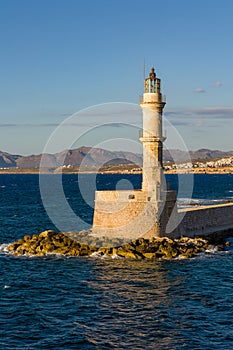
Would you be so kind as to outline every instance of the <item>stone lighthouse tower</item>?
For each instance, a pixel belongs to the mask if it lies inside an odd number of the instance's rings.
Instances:
[[[162,117],[163,109],[166,103],[160,89],[160,80],[156,76],[154,69],[152,67],[149,77],[144,80],[144,92],[140,102],[143,114],[143,129],[140,133],[140,140],[143,145],[143,158],[142,181],[141,189],[135,190],[95,191],[95,206],[92,231],[95,236],[117,237],[131,239],[142,237],[149,238],[167,236],[167,225],[173,209],[176,209],[176,192],[165,190],[163,176],[163,143],[165,139],[162,130]],[[178,233],[172,230],[168,234],[173,237]]]
[[[143,128],[140,139],[143,145],[143,173],[142,190],[147,191],[150,195],[152,200],[156,201],[161,200],[161,195],[163,187],[163,143],[166,137],[163,137],[162,126],[162,117],[163,109],[166,103],[164,98],[161,93],[160,86],[160,79],[156,77],[154,69],[152,67],[149,77],[144,80],[144,93],[140,103],[143,113]]]

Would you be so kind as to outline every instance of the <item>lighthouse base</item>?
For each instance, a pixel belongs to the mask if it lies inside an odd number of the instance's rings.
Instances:
[[[120,191],[97,191],[95,194],[95,207],[92,232],[92,235],[100,237],[118,238],[134,240],[140,237],[146,238],[159,237],[178,237],[179,234],[175,227],[169,233],[167,230],[168,225],[171,215],[177,214],[176,203],[176,195],[175,191],[167,191],[162,193],[162,200],[158,201],[153,199],[148,192],[140,190],[124,190]]]

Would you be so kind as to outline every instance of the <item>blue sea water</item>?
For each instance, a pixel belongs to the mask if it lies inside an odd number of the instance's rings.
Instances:
[[[37,175],[0,175],[0,276],[0,349],[125,349],[178,349],[233,349],[233,255],[231,251],[199,256],[195,259],[167,261],[138,261],[51,256],[31,258],[9,256],[4,251],[4,245],[28,234],[38,233],[49,228],[55,228],[42,205],[39,188],[39,180]],[[140,175],[100,175],[93,181],[93,175],[83,175],[84,198],[88,197],[88,204],[81,198],[77,175],[64,175],[63,180],[65,195],[74,211],[82,218],[84,227],[90,225],[92,220],[95,183],[98,189],[108,189],[132,187],[139,188],[141,180]],[[231,200],[233,196],[233,175],[195,175],[194,182],[193,204],[200,203],[205,204]],[[177,189],[178,179],[174,174],[167,177],[171,189]],[[187,202],[184,188],[181,192],[180,202]],[[188,182],[188,174],[179,181]],[[48,182],[54,178],[48,175]]]

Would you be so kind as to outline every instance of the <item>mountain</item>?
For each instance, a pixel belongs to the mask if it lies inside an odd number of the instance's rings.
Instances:
[[[190,158],[193,160],[201,160],[214,159],[232,156],[233,155],[233,151],[222,151],[216,150],[202,149],[195,151],[189,151],[189,153],[176,149],[172,149],[174,150],[164,150],[164,162],[168,161],[172,162],[177,161],[185,161],[190,160]]]
[[[39,168],[42,155],[31,155],[29,156],[20,156],[16,161],[16,166],[19,168]],[[44,154],[43,157],[43,161],[45,165],[45,167],[50,168],[54,168],[58,167],[59,163],[58,165],[55,155],[49,154]]]
[[[142,161],[142,156],[130,152],[118,151],[114,152],[98,148],[86,147],[84,146],[79,148],[71,150],[65,150],[61,152],[54,154],[44,154],[43,157],[43,167],[52,168],[56,168],[63,165],[80,166],[98,166],[107,165],[130,164],[134,163],[141,165]],[[11,155],[5,152],[0,152],[0,168],[10,168],[14,167],[23,168],[39,168],[42,156],[42,155],[33,155],[25,156],[15,155]]]
[[[17,155],[12,155],[6,152],[1,152],[0,150],[0,168],[5,168],[14,167],[18,166],[16,164],[17,159],[21,156]]]
[[[142,156],[134,153],[121,151],[115,151],[115,152],[102,149],[98,148],[86,147],[84,146],[77,149],[72,150],[68,150],[58,153],[55,155],[58,163],[61,165],[82,166],[97,166],[106,165],[129,164],[134,163],[137,164],[142,164]]]
[[[142,155],[123,151],[115,151],[115,152],[98,148],[86,147],[84,146],[76,149],[67,150],[54,154],[43,154],[44,167],[51,168],[56,168],[63,165],[80,166],[98,166],[107,165],[132,164],[142,165]],[[32,155],[26,156],[16,155],[12,155],[6,152],[0,152],[0,168],[12,168],[16,167],[21,168],[39,168],[42,155]],[[204,149],[189,152],[190,157],[194,160],[214,159],[233,156],[233,151],[224,151]],[[164,161],[183,161],[187,160],[187,152],[176,149],[172,150],[164,150]]]
[[[228,157],[233,155],[233,151],[225,151],[213,150],[205,149],[201,149],[197,151],[192,151],[190,152],[192,160],[193,159],[208,159],[219,158]]]

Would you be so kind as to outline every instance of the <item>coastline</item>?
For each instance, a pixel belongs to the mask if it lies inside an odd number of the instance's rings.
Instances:
[[[95,173],[104,174],[140,174],[142,173],[141,169],[137,168],[128,167],[124,166],[115,166],[111,167],[109,166],[98,168],[93,167],[82,169],[78,167],[62,168],[48,168],[44,169],[36,168],[10,168],[0,169],[0,174],[60,174],[97,174]],[[225,167],[211,168],[207,167],[205,168],[179,169],[165,170],[164,173],[167,174],[233,174],[233,167]]]

